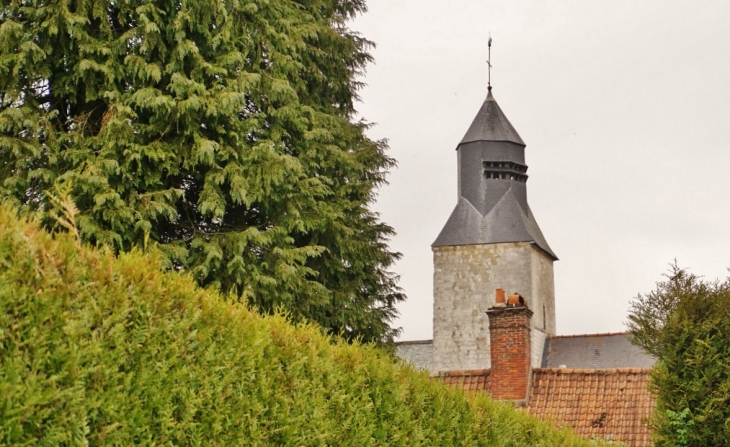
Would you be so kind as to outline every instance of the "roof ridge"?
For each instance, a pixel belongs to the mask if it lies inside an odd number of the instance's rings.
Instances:
[[[528,203],[524,210],[520,204],[520,211],[523,222],[524,228],[533,239],[532,243],[538,247],[549,256],[555,258],[553,259],[558,260],[557,255],[552,250],[541,231],[531,210]],[[517,200],[516,196],[514,200]]]
[[[413,344],[431,344],[433,343],[433,339],[428,339],[430,340],[417,340],[399,341],[395,342],[396,345]]]
[[[561,368],[533,368],[533,373],[543,373],[566,374],[644,374],[648,374],[652,368],[617,368],[595,369],[583,369]]]
[[[472,370],[455,370],[441,371],[437,373],[437,377],[451,377],[474,376],[482,376],[491,374],[491,369],[474,369]]]
[[[552,335],[548,334],[548,337],[552,339],[559,338],[566,338],[589,337],[613,336],[620,335],[628,335],[632,333],[629,331],[625,331],[623,332],[613,332],[605,333],[583,334],[559,335]]]

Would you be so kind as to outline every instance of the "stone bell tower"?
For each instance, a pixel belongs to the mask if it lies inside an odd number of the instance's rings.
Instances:
[[[532,367],[539,367],[546,334],[555,335],[555,316],[553,262],[558,259],[547,243],[528,205],[526,185],[528,178],[525,160],[525,144],[493,98],[490,85],[488,95],[468,130],[456,149],[458,164],[458,203],[432,247],[434,259],[434,309],[433,372],[491,368],[489,323],[486,311],[495,305],[495,289],[502,288],[509,294],[518,293],[523,297],[533,316],[530,321]]]

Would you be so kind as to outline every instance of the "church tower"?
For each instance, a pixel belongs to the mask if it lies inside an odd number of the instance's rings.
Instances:
[[[546,334],[555,335],[555,316],[553,262],[558,259],[546,241],[527,203],[527,166],[525,162],[525,144],[494,99],[490,85],[488,95],[468,130],[456,149],[458,164],[458,203],[432,247],[434,262],[434,305],[433,372],[491,368],[489,322],[486,311],[496,305],[495,290],[499,288],[510,294],[521,294],[533,315],[530,321],[532,367],[539,367]]]

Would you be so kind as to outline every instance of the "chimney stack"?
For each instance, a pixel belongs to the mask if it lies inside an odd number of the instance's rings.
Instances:
[[[527,306],[524,298],[518,294],[510,295],[506,304],[499,302],[499,289],[497,289],[497,305],[487,310],[489,320],[491,363],[490,381],[491,394],[494,399],[511,400],[523,405],[527,403],[532,370],[531,365],[531,337],[530,320],[533,313]]]

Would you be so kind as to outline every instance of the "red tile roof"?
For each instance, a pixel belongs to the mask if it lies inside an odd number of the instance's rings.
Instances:
[[[582,369],[544,369],[534,369],[528,412],[544,420],[551,420],[558,424],[571,426],[577,433],[586,438],[598,437],[606,440],[623,442],[632,447],[647,446],[652,445],[651,436],[647,423],[651,416],[655,402],[647,388],[649,370],[634,368],[590,370]]]
[[[533,370],[531,390],[527,411],[543,420],[549,420],[561,426],[570,426],[580,435],[586,438],[596,437],[615,442],[622,442],[632,447],[652,446],[650,431],[647,424],[656,402],[647,389],[649,369],[630,368],[614,369],[560,369],[542,368]],[[490,369],[482,370],[452,371],[440,373],[438,379],[449,386],[467,391],[490,392]]]
[[[441,373],[438,378],[445,384],[455,388],[463,389],[465,391],[481,391],[490,392],[490,369],[484,369],[482,370],[472,370],[452,371]]]

